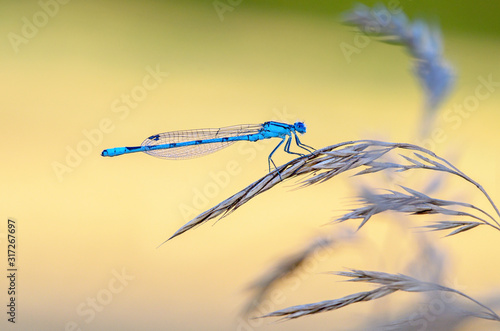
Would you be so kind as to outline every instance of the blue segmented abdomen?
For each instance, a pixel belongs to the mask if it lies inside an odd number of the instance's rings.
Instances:
[[[221,139],[222,141],[211,143],[205,143],[202,141],[210,139],[238,137],[256,134],[260,132],[262,125],[240,125],[214,129],[208,129],[186,130],[162,133],[151,136],[144,140],[141,146],[154,146],[168,144],[173,145],[169,148],[143,151],[148,154],[160,158],[173,160],[195,158],[215,152],[234,143],[237,140],[225,139]],[[192,142],[192,145],[182,146],[183,143]]]

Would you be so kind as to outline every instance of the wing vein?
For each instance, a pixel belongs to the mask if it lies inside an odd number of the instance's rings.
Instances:
[[[188,141],[204,140],[217,138],[234,137],[255,134],[261,130],[262,124],[256,125],[241,125],[218,128],[214,128],[190,130],[172,131],[151,136],[142,142],[141,146],[154,146],[164,144],[190,142]],[[213,153],[234,143],[236,141],[228,141],[213,143],[204,143],[195,145],[146,151],[145,153],[159,158],[168,159],[185,159],[194,158]]]

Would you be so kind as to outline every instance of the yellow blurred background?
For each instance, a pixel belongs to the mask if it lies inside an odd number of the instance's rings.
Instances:
[[[211,1],[71,1],[67,3],[45,0],[1,3],[1,88],[0,111],[2,164],[0,174],[0,237],[2,245],[0,264],[6,271],[7,218],[17,221],[18,311],[16,325],[9,324],[3,310],[0,329],[25,330],[321,330],[346,329],[362,325],[362,319],[377,310],[376,304],[365,304],[284,323],[274,323],[270,320],[242,321],[238,315],[250,295],[243,289],[281,257],[299,250],[315,235],[336,229],[324,224],[350,207],[355,193],[348,174],[317,186],[296,190],[290,181],[261,195],[220,221],[208,223],[156,248],[192,217],[232,195],[267,173],[267,156],[278,141],[243,142],[206,157],[182,161],[165,161],[142,154],[103,159],[100,154],[104,148],[139,145],[149,135],[175,130],[219,127],[276,120],[291,123],[302,119],[309,130],[301,139],[303,143],[319,148],[344,141],[371,138],[396,142],[427,143],[415,140],[424,96],[410,69],[412,64],[403,49],[374,41],[347,60],[339,48],[340,43],[354,43],[354,29],[340,24],[340,11],[351,8],[351,1],[320,15],[281,4],[268,7],[257,1],[221,1],[232,8],[220,15]],[[474,110],[453,124],[443,118],[475,91],[481,77],[500,81],[499,36],[487,31],[448,30],[441,21],[447,57],[458,71],[455,89],[443,105],[435,123],[447,136],[429,148],[450,160],[485,187],[495,201],[500,201],[498,141],[500,93],[499,87]],[[283,287],[284,299],[276,308],[336,298],[359,290],[356,286],[337,282],[339,278],[320,273],[349,267],[398,273],[416,249],[408,230],[396,229],[382,215],[370,221],[360,232],[367,242],[347,247],[300,275],[299,287]],[[448,257],[447,282],[478,299],[498,289],[500,247],[496,231],[481,227],[454,237],[431,236]],[[464,200],[489,209],[487,202],[471,184],[451,180],[438,198]],[[7,280],[2,276],[0,298],[5,311]],[[412,11],[434,18],[437,13],[422,6]],[[278,151],[274,159],[281,164],[292,158]],[[425,181],[425,173],[419,173],[414,182]],[[481,326],[492,328],[494,324],[481,322]]]

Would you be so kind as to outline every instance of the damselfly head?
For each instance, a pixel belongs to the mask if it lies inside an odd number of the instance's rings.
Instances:
[[[305,123],[298,121],[294,123],[294,126],[295,130],[301,134],[307,133],[306,132],[306,127]]]

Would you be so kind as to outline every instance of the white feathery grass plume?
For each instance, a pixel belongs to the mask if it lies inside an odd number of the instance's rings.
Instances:
[[[456,76],[452,67],[443,57],[443,44],[439,27],[435,24],[432,28],[423,20],[410,21],[402,10],[389,10],[382,3],[371,8],[358,3],[353,10],[344,13],[343,18],[344,23],[358,27],[361,32],[367,35],[375,36],[380,41],[404,46],[414,60],[414,66],[413,70],[426,94],[425,116],[422,126],[424,136],[433,120],[438,106],[451,91]]]
[[[226,216],[256,196],[270,189],[285,180],[302,176],[309,176],[300,182],[302,187],[325,182],[340,174],[353,169],[362,168],[356,175],[361,175],[389,170],[398,171],[406,171],[416,169],[423,169],[448,173],[458,176],[476,186],[488,200],[500,217],[500,212],[490,197],[481,185],[469,177],[443,158],[424,148],[409,143],[393,143],[370,140],[358,140],[345,142],[319,149],[307,155],[295,159],[279,167],[248,186],[244,189],[213,207],[200,214],[177,230],[167,241],[184,233],[189,230],[214,218]],[[412,157],[401,155],[406,163],[384,162],[381,157],[395,150],[399,150],[413,153]]]
[[[444,200],[432,198],[422,193],[403,186],[400,186],[409,194],[405,194],[394,190],[388,190],[389,194],[377,194],[365,189],[360,199],[362,206],[350,212],[335,220],[338,223],[353,219],[363,219],[357,230],[359,230],[374,215],[387,211],[391,211],[415,215],[419,215],[438,214],[448,216],[459,216],[472,218],[476,221],[439,221],[431,225],[423,226],[434,231],[452,229],[457,228],[446,236],[449,236],[472,229],[480,225],[488,225],[500,231],[500,228],[493,217],[483,210],[471,204],[461,202]],[[496,223],[491,223],[486,219],[467,212],[446,208],[444,208],[450,206],[458,206],[468,208],[479,212]]]
[[[357,282],[365,282],[379,285],[383,285],[373,290],[352,294],[338,299],[322,301],[315,303],[294,306],[272,312],[261,317],[281,317],[286,320],[292,319],[327,311],[335,310],[356,303],[374,300],[398,291],[415,292],[443,291],[453,293],[463,297],[473,302],[483,309],[479,312],[472,313],[477,317],[500,322],[500,317],[492,310],[478,301],[463,293],[457,290],[437,284],[428,282],[423,282],[412,277],[400,274],[391,274],[382,272],[350,269],[350,271],[334,273],[334,274],[352,278],[346,281]]]
[[[333,233],[317,237],[312,240],[303,248],[297,252],[281,259],[259,278],[254,281],[247,289],[254,290],[254,294],[248,302],[243,314],[248,315],[254,311],[263,302],[270,290],[276,286],[281,280],[294,273],[309,260],[314,258],[315,254],[319,251],[330,250],[336,245],[353,239],[354,233],[347,229],[338,229]]]

